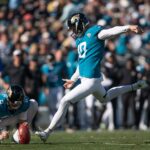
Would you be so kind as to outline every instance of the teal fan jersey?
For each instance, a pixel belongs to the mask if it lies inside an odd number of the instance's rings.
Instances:
[[[8,109],[7,100],[7,95],[4,93],[3,95],[1,92],[0,97],[0,119],[6,118],[12,116],[14,116],[26,111],[29,107],[30,105],[30,101],[28,97],[25,97],[23,102],[20,108],[16,110],[12,110],[12,111]]]
[[[62,76],[63,74],[66,70],[66,66],[65,62],[61,61],[62,62],[56,62],[52,65],[54,66],[50,66],[49,64],[44,64],[41,68],[41,70],[42,74],[46,75],[48,77],[47,80],[47,85],[45,85],[51,88],[58,87],[63,85]]]
[[[91,26],[91,27],[87,29],[83,36],[76,39],[76,43],[78,51],[79,61],[78,59],[79,71],[80,77],[93,78],[99,78],[101,76],[100,69],[100,64],[102,59],[104,55],[105,48],[104,47],[104,40],[102,40],[98,39],[97,35],[103,28],[101,26],[95,25],[96,26]]]

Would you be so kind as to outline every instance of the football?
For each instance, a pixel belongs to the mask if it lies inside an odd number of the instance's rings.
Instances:
[[[30,134],[29,127],[28,123],[24,122],[25,123],[21,123],[18,128],[18,130],[14,133],[13,137],[13,141],[16,143],[21,144],[29,144],[30,142]]]

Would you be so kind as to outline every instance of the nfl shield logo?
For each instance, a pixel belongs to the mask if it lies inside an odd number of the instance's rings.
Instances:
[[[91,36],[91,33],[87,33],[87,35],[90,39]]]

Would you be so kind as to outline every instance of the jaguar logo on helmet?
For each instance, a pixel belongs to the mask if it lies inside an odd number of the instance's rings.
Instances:
[[[72,24],[76,23],[79,19],[79,14],[76,15],[71,18],[71,22]]]

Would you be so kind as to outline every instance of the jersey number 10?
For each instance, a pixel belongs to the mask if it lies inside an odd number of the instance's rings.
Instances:
[[[79,58],[85,58],[86,56],[87,49],[86,48],[87,44],[86,46],[86,42],[83,42],[78,45],[78,50]]]

